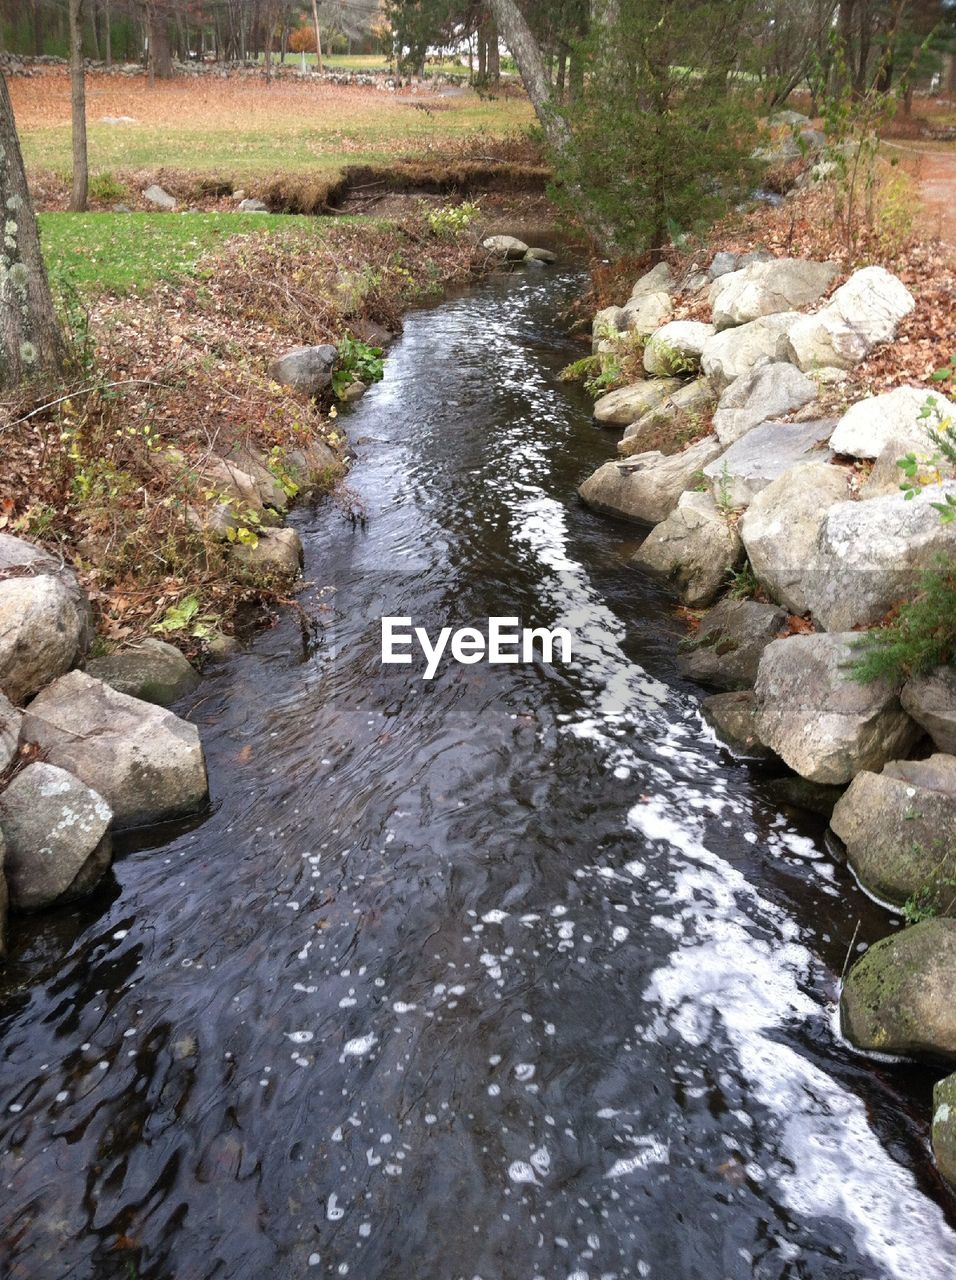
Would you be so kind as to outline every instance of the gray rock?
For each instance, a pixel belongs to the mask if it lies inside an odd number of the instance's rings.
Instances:
[[[174,210],[177,206],[177,200],[156,184],[151,184],[142,193],[145,200],[149,203],[159,208],[167,210]]]
[[[103,797],[65,769],[37,761],[18,773],[0,797],[0,826],[6,847],[5,868],[11,906],[21,910],[31,910],[74,899],[92,889],[109,867],[112,856],[110,828],[113,813]]]
[[[720,391],[747,372],[762,359],[779,360],[787,357],[790,330],[802,318],[798,312],[785,312],[779,314],[766,316],[746,324],[716,334],[705,343],[701,360],[702,371],[714,381],[716,389]]]
[[[606,340],[613,335],[618,335],[626,331],[628,320],[627,314],[622,307],[611,306],[603,309],[595,315],[592,325],[592,354],[596,354],[600,343]]]
[[[902,705],[909,715],[928,733],[939,751],[956,755],[956,668],[946,665],[926,674],[911,677],[904,686],[900,696]],[[0,724],[2,724],[2,708],[0,708]]]
[[[918,589],[921,571],[933,568],[939,556],[952,556],[956,550],[956,524],[943,524],[931,504],[942,501],[946,492],[956,494],[956,482],[931,487],[909,502],[902,493],[859,502],[849,501],[830,506],[821,526],[806,586],[806,599],[816,621],[827,631],[841,631],[876,623],[899,601],[911,598]]]
[[[844,791],[843,787],[811,782],[796,775],[789,775],[781,778],[772,779],[765,787],[767,796],[777,804],[805,810],[819,815],[829,820],[834,808]]]
[[[693,608],[710,605],[726,585],[728,574],[742,559],[742,546],[736,529],[717,508],[710,493],[685,492],[680,498],[676,509],[650,532],[631,562],[636,566],[664,576],[674,585],[684,603]]]
[[[702,701],[701,710],[703,717],[714,729],[721,742],[737,757],[758,760],[772,759],[774,753],[761,742],[757,736],[754,718],[755,701],[752,689],[714,694]]]
[[[727,387],[720,398],[714,418],[714,429],[722,444],[729,446],[765,421],[781,417],[810,404],[817,398],[817,387],[813,381],[790,364],[778,361],[766,361],[758,364]]]
[[[0,830],[0,961],[6,956],[6,929],[8,909],[8,892],[5,874],[5,844],[1,827]]]
[[[869,474],[860,484],[859,497],[864,500],[901,493],[904,476],[902,470],[898,464],[911,449],[910,443],[904,438],[897,438],[889,440],[875,461]]]
[[[173,646],[154,638],[145,638],[134,647],[88,661],[85,668],[87,674],[104,682],[116,691],[166,708],[199,686],[199,675],[181,652]]]
[[[787,623],[787,615],[784,610],[757,601],[726,598],[704,615],[692,643],[679,659],[679,666],[684,674],[706,686],[733,691],[750,689],[756,682],[761,656],[765,648],[779,637]]]
[[[928,433],[928,427],[938,428],[941,416],[956,422],[956,404],[936,392],[914,386],[905,386],[853,404],[840,420],[831,440],[831,446],[836,453],[864,459],[877,459],[890,441],[901,447],[900,458],[911,450],[921,457],[929,457],[937,451]],[[920,418],[930,400],[935,408],[929,420]]]
[[[883,773],[888,776],[896,778],[912,786],[926,790],[936,791],[948,795],[956,795],[956,756],[946,753],[936,753],[928,757],[920,759],[903,759],[891,761],[884,766]]]
[[[594,418],[598,423],[608,426],[627,426],[657,407],[680,388],[681,384],[677,378],[647,379],[618,389],[599,398],[594,405]]]
[[[813,315],[804,316],[790,329],[788,355],[804,372],[819,367],[851,368],[867,356],[877,345],[891,340],[895,335],[899,322],[915,308],[915,300],[900,280],[881,267],[873,266],[857,271],[834,294],[828,305]]]
[[[648,450],[646,440],[665,424],[670,423],[675,442],[679,442],[682,426],[689,436],[699,434],[713,409],[715,398],[710,382],[704,377],[689,383],[685,383],[654,408],[649,410],[626,428],[623,436],[617,447],[618,453],[625,457]]]
[[[810,609],[806,594],[809,570],[814,558],[818,536],[827,512],[832,505],[847,497],[847,472],[823,462],[809,462],[790,467],[754,497],[741,519],[740,532],[747,555],[756,578],[769,595],[795,614],[805,614]]]
[[[673,274],[667,262],[660,262],[656,266],[639,278],[635,284],[630,295],[632,300],[645,296],[664,292],[669,293],[673,286]]]
[[[704,472],[720,502],[743,509],[776,479],[800,462],[825,461],[829,456],[828,450],[819,448],[829,439],[835,423],[834,419],[818,419],[802,422],[766,422],[754,428],[704,468]]]
[[[579,493],[584,503],[596,510],[630,520],[655,525],[664,520],[677,505],[682,493],[689,488],[704,466],[721,449],[715,437],[707,437],[677,454],[666,456],[659,452],[640,454],[626,460],[607,462],[580,485]]]
[[[13,702],[20,703],[76,664],[83,652],[84,620],[78,613],[71,594],[56,576],[40,575],[0,580],[0,690]]]
[[[747,323],[766,315],[798,310],[815,304],[831,286],[839,273],[835,264],[784,258],[754,264],[722,276],[712,286],[710,295],[714,326],[719,330]]]
[[[17,756],[20,731],[22,718],[20,713],[4,695],[0,692],[0,775],[3,774]]]
[[[230,555],[233,562],[240,566],[244,575],[250,579],[257,580],[261,578],[270,579],[293,580],[299,576],[303,560],[303,547],[298,533],[292,528],[262,529],[255,545],[235,543],[230,546]]]
[[[301,391],[313,397],[331,386],[332,374],[338,355],[336,348],[328,343],[314,346],[302,346],[291,349],[278,358],[271,367],[270,376],[279,383]]]
[[[554,264],[557,260],[557,255],[553,252],[546,249],[535,247],[531,247],[526,252],[523,259],[527,262],[536,261],[546,265]]]
[[[953,1190],[956,1190],[956,1073],[945,1078],[935,1085],[933,1097],[932,1147],[938,1170]]]
[[[864,888],[881,900],[901,907],[911,897],[937,914],[956,915],[956,789],[956,768],[954,772],[954,789],[948,791],[924,787],[893,775],[891,763],[882,773],[860,772],[835,808],[830,827],[846,846],[847,858]],[[946,758],[956,767],[956,758]]]
[[[206,802],[208,787],[203,751],[196,728],[168,711],[125,695],[80,671],[72,671],[44,689],[25,711],[20,739],[44,752],[47,760],[74,774],[101,795],[112,808],[116,825],[123,827],[142,825],[196,812]]]
[[[496,235],[486,238],[482,243],[482,248],[493,255],[509,260],[519,260],[523,258],[530,247],[516,237],[505,235]]]
[[[227,457],[221,460],[225,469],[220,472],[224,478],[232,478],[237,472],[241,474],[241,483],[244,488],[251,487],[255,494],[257,507],[269,508],[282,513],[286,512],[289,506],[289,497],[276,478],[266,465],[265,460],[250,448],[237,445],[230,449]]]
[[[840,1002],[841,1027],[849,1042],[863,1050],[914,1056],[926,1054],[956,1059],[956,1001],[952,1000],[956,984],[956,919],[932,919],[876,942],[847,974]]]
[[[342,471],[343,463],[341,456],[322,439],[315,438],[286,451],[283,460],[284,465],[299,488],[299,496],[306,496],[315,492],[328,490]]]
[[[810,124],[810,120],[807,116],[793,110],[785,109],[776,112],[768,118],[768,124],[772,127],[798,127]]]
[[[669,320],[673,312],[671,297],[667,292],[660,292],[640,295],[629,300],[624,306],[625,326],[627,331],[639,334],[651,334]]]
[[[919,738],[919,729],[902,708],[895,688],[883,680],[864,685],[852,679],[852,666],[858,658],[858,634],[813,633],[774,640],[762,653],[756,684],[758,735],[797,773],[808,780],[835,785],[846,784],[861,770],[879,771],[886,762],[906,754]]]
[[[56,577],[67,590],[82,621],[83,627],[81,646],[85,653],[94,637],[92,609],[88,598],[72,569],[62,560],[39,547],[13,536],[0,532],[0,580],[12,577],[46,574]]]
[[[715,280],[737,269],[737,255],[729,252],[719,252],[714,257],[708,270],[708,275],[711,280]]]
[[[238,205],[238,212],[245,212],[268,213],[270,208],[261,200],[254,198],[244,198]]]
[[[653,333],[645,347],[643,361],[646,372],[651,376],[672,377],[696,371],[699,367],[704,344],[715,332],[712,325],[694,321],[673,321],[664,325]]]

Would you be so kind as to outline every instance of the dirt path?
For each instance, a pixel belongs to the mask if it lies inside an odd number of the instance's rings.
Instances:
[[[931,235],[936,235],[956,254],[956,143],[908,142],[884,143],[893,148],[892,154],[904,153],[901,157],[901,165],[916,181],[923,204],[926,229]]]

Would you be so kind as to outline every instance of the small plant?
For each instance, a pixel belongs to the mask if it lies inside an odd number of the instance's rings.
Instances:
[[[346,335],[338,345],[338,362],[332,378],[333,393],[341,400],[350,385],[359,380],[367,385],[381,380],[384,375],[384,354],[382,348],[371,346],[360,340]]]
[[[715,502],[717,507],[724,516],[729,518],[738,509],[733,500],[732,483],[732,477],[729,470],[728,464],[724,461],[717,483],[717,491],[715,495]]]
[[[944,413],[936,397],[929,395],[922,407],[918,420],[924,423],[929,438],[937,447],[936,453],[929,457],[921,457],[912,451],[896,462],[904,477],[901,486],[907,500],[911,500],[921,493],[925,486],[940,484],[956,475],[956,423],[950,413]],[[939,513],[942,523],[952,523],[956,518],[956,495],[945,493],[940,501],[929,504]],[[956,357],[951,357],[949,364],[932,375],[934,381],[951,380],[956,370]]]
[[[952,662],[956,656],[956,561],[941,562],[939,568],[922,573],[916,598],[901,606],[888,626],[867,631],[855,647],[860,655],[851,668],[853,679],[864,684],[884,678],[896,684],[909,677]]]
[[[472,202],[464,202],[454,206],[445,206],[429,211],[427,215],[427,222],[432,232],[441,239],[454,239],[460,236],[480,214],[479,204]]]
[[[216,633],[219,619],[213,614],[201,613],[200,601],[197,595],[191,593],[176,604],[168,607],[160,621],[152,626],[152,631],[164,634],[184,633],[193,638],[207,639]]]
[[[126,185],[117,180],[111,172],[107,171],[90,176],[89,185],[89,196],[92,200],[105,203],[118,202],[129,196],[129,190]]]
[[[591,355],[574,362],[560,371],[559,378],[563,381],[580,381],[588,394],[595,399],[623,383],[623,371],[618,357],[614,354],[607,353],[602,355]]]
[[[267,463],[267,467],[287,497],[291,499],[295,498],[300,490],[300,486],[290,470],[284,450],[281,445],[276,445],[271,448]]]
[[[728,576],[730,584],[728,593],[732,598],[740,600],[755,597],[760,590],[760,586],[749,560],[746,560],[743,566],[738,570],[730,570]]]

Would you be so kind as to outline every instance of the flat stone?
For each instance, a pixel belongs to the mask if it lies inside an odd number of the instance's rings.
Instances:
[[[745,759],[765,760],[773,758],[774,753],[762,743],[757,736],[754,718],[755,701],[752,689],[715,694],[704,699],[701,705],[701,712],[705,720],[714,730],[721,741],[735,756]]]
[[[682,601],[690,607],[701,607],[711,604],[726,586],[729,573],[742,559],[742,546],[736,529],[717,508],[710,493],[685,492],[680,498],[676,509],[650,532],[631,562],[635,566],[664,576],[676,589]]]
[[[69,771],[102,796],[113,810],[116,825],[127,828],[197,812],[207,800],[208,788],[203,751],[196,728],[168,711],[122,694],[82,672],[72,671],[44,689],[25,711],[20,740],[42,750],[47,761]]]
[[[671,377],[689,374],[698,371],[704,344],[715,332],[713,325],[687,320],[667,323],[653,333],[644,349],[643,362],[646,372],[652,376]]]
[[[761,656],[765,648],[780,636],[787,623],[787,613],[778,607],[753,600],[725,598],[703,616],[695,636],[678,659],[680,670],[690,678],[706,686],[732,691],[751,689],[757,678]]]
[[[754,428],[703,469],[718,500],[737,508],[746,508],[757,494],[798,463],[827,460],[830,455],[826,449],[821,449],[832,433],[835,423],[834,419],[816,419],[803,422],[766,422]]]
[[[579,494],[586,504],[596,510],[625,519],[656,525],[665,519],[676,506],[683,492],[691,486],[703,466],[719,452],[720,446],[715,437],[707,437],[677,454],[666,456],[659,452],[647,452],[628,459],[606,463],[581,484]]]
[[[778,314],[765,316],[746,324],[717,333],[705,343],[701,360],[702,372],[714,381],[716,389],[720,391],[764,359],[777,360],[787,359],[790,330],[802,318],[798,312],[785,312]]]
[[[904,686],[900,696],[902,705],[909,715],[929,734],[937,748],[942,752],[956,754],[956,668],[951,666],[937,668],[928,674],[912,676]],[[0,724],[2,724],[2,708],[0,708]]]
[[[134,647],[88,661],[85,668],[87,674],[102,681],[117,691],[159,706],[168,707],[199,686],[200,677],[185,656],[174,646],[154,638],[145,638]]]
[[[956,404],[940,394],[918,386],[902,386],[884,394],[861,401],[851,406],[840,420],[831,440],[831,446],[836,453],[863,459],[876,459],[891,440],[903,447],[899,458],[912,451],[919,457],[931,457],[937,450],[928,433],[928,427],[938,428],[941,418],[947,417],[956,423]],[[931,402],[934,410],[929,418],[921,417]]]
[[[721,442],[728,447],[759,425],[769,420],[778,419],[815,401],[817,397],[817,388],[814,382],[789,363],[769,360],[757,365],[726,387],[720,398],[714,417],[714,430]]]
[[[607,393],[595,402],[593,413],[596,421],[604,426],[626,426],[634,422],[647,412],[659,406],[681,387],[681,382],[675,378],[660,378],[641,381]]]
[[[68,771],[46,762],[35,762],[19,772],[0,796],[0,823],[6,848],[4,868],[12,907],[22,910],[31,910],[74,899],[91,890],[108,868],[112,857],[110,830],[112,811],[104,798]]]

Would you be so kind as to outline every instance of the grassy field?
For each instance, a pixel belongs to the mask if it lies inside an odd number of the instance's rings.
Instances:
[[[530,123],[533,112],[525,99],[513,97],[483,99],[468,89],[454,89],[450,95],[389,93],[379,90],[281,80],[268,84],[254,78],[176,80],[150,86],[145,78],[90,74],[87,91],[91,173],[165,168],[218,175],[240,181],[278,172],[327,171],[358,163],[385,163],[401,155],[422,156],[474,133],[486,135],[489,143]],[[66,175],[71,165],[69,82],[66,74],[57,69],[39,77],[11,79],[10,88],[28,170]],[[105,124],[103,118],[129,117],[131,123]]]

